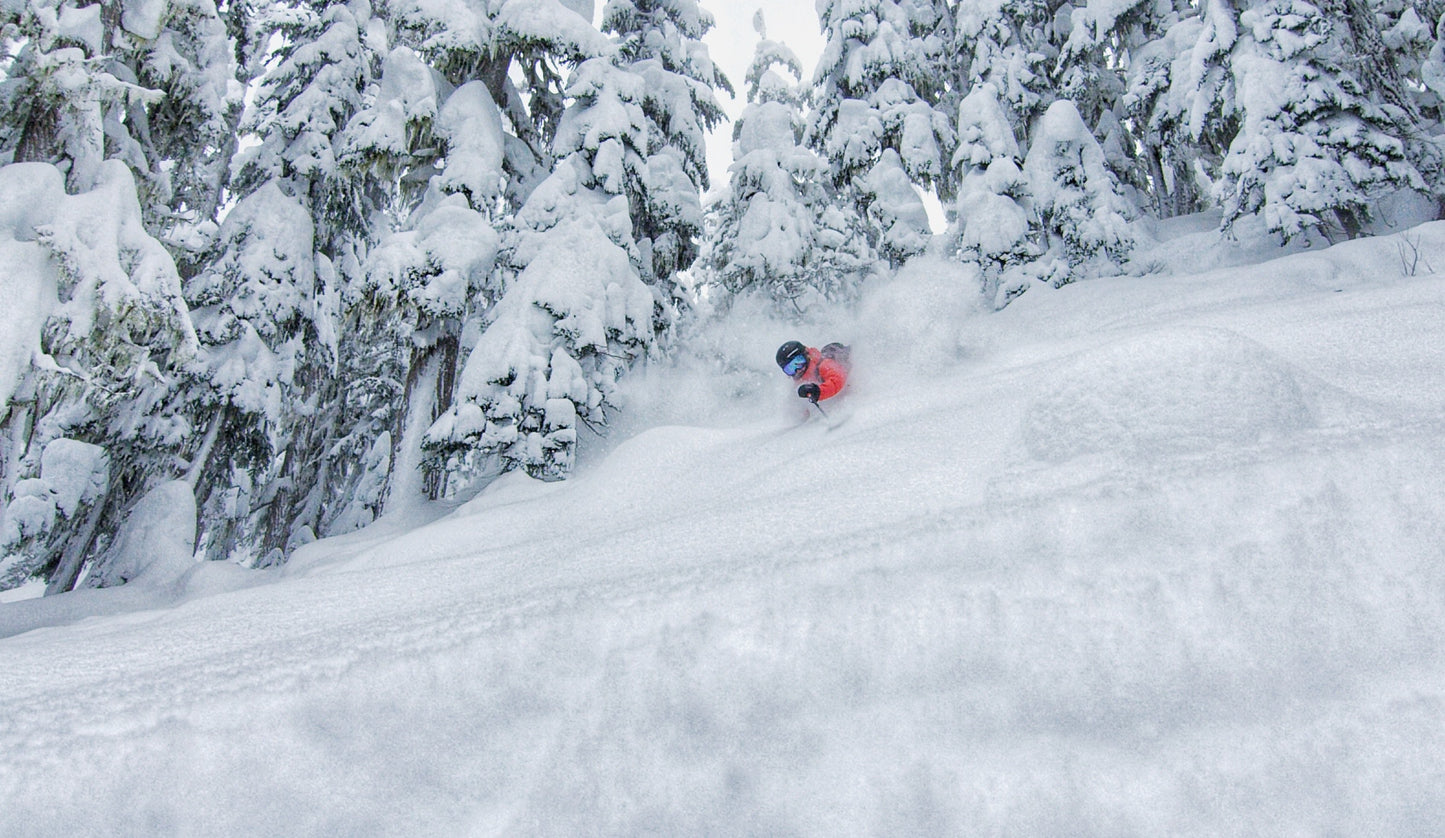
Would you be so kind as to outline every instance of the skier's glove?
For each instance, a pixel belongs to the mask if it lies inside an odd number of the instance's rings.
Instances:
[[[798,397],[807,399],[813,403],[817,403],[820,397],[820,389],[817,384],[809,383],[800,386],[797,391]]]

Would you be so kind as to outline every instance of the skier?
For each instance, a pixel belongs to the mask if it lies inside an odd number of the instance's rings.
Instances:
[[[839,343],[829,343],[820,349],[808,347],[797,341],[789,341],[780,346],[776,354],[776,362],[783,372],[799,383],[797,394],[814,404],[837,395],[846,385],[849,367],[849,347]]]

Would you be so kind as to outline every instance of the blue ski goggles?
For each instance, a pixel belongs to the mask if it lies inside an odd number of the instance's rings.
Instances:
[[[782,367],[783,371],[790,377],[796,376],[806,368],[808,359],[806,354],[800,354],[788,360],[786,364]]]

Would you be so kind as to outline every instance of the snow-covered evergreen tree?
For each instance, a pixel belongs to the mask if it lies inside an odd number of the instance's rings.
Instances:
[[[1432,10],[1445,19],[1445,8],[1437,3],[1406,3],[1399,0],[1382,0],[1373,6],[1381,17],[1381,39],[1403,82],[1398,91],[1407,99],[1400,105],[1410,115],[1415,128],[1406,138],[1407,152],[1425,179],[1427,189],[1435,196],[1438,204],[1445,207],[1445,137],[1440,136],[1445,129],[1445,29],[1437,36],[1435,28],[1439,21],[1426,20]]]
[[[1132,249],[1135,240],[1130,225],[1134,210],[1120,194],[1115,180],[1105,165],[1103,151],[1070,101],[1055,101],[1039,121],[1024,166],[1035,208],[1068,273],[1052,277],[1055,285],[1105,271],[1116,270]]]
[[[959,143],[952,163],[959,172],[960,188],[956,206],[959,246],[963,258],[978,263],[983,280],[983,293],[986,300],[996,305],[1000,278],[1005,270],[1039,254],[1032,222],[1034,215],[1027,181],[1020,168],[1020,151],[1009,120],[997,97],[997,92],[992,83],[985,83],[973,89],[960,105],[958,132]]]
[[[241,153],[232,164],[238,173],[231,188],[244,196],[273,181],[307,206],[313,224],[316,248],[331,258],[338,258],[349,240],[365,233],[378,206],[374,184],[338,167],[342,129],[361,108],[387,48],[382,22],[372,17],[368,2],[334,3],[319,1],[272,8],[257,21],[258,36],[276,42],[267,71],[258,81],[253,101],[243,118],[242,130],[260,142]]]
[[[180,212],[186,222],[210,220],[219,204],[240,106],[237,62],[225,24],[212,0],[143,0],[82,6],[61,0],[30,0],[0,6],[0,23],[8,49],[1,102],[4,141],[13,161],[51,161],[65,170],[71,190],[89,189],[96,181],[102,160],[118,157],[131,168],[141,188],[142,207],[149,222],[158,227]]]
[[[1059,51],[1053,43],[1054,4],[1032,0],[958,0],[953,9],[952,38],[946,49],[950,80],[965,96],[983,83],[991,83],[1019,138],[1026,146],[1032,122],[1056,98],[1050,71]]]
[[[64,174],[51,164],[16,164],[0,169],[0,249],[7,314],[0,385],[0,442],[3,447],[3,510],[0,522],[0,585],[7,587],[43,573],[52,592],[68,590],[91,559],[97,572],[105,567],[105,534],[113,532],[128,505],[155,480],[175,477],[182,466],[173,456],[193,434],[192,424],[176,409],[179,374],[198,349],[174,263],[162,245],[144,227],[134,178],[125,165],[112,159],[98,164],[92,190],[67,195]]]
[[[207,513],[204,540],[213,558],[260,559],[275,545],[265,544],[274,505],[291,512],[284,495],[278,495],[276,456],[290,441],[304,397],[297,386],[296,372],[320,361],[327,353],[313,325],[316,291],[313,223],[308,210],[273,180],[241,199],[229,213],[218,234],[215,257],[185,286],[203,351],[195,366],[194,411],[206,423],[206,433],[197,447],[199,501]],[[251,509],[263,510],[254,528],[249,522]]]
[[[393,476],[389,492],[392,502],[460,490],[479,470],[486,472],[485,456],[423,456],[424,433],[456,403],[455,382],[467,351],[461,341],[482,331],[502,293],[504,277],[492,273],[500,239],[495,230],[529,196],[556,158],[551,135],[560,128],[558,110],[566,94],[560,83],[562,67],[599,55],[614,55],[614,48],[573,3],[508,1],[488,10],[483,39],[441,10],[422,4],[404,7],[401,33],[436,70],[438,110],[429,132],[436,138],[430,158],[423,153],[428,144],[417,143],[407,164],[418,177],[430,174],[422,202],[372,256],[368,295],[380,304],[396,306],[409,350],[402,411],[395,429]]]
[[[699,40],[713,22],[692,0],[641,2],[613,1],[603,11],[603,28],[617,35],[616,46],[603,51],[578,41],[572,55],[581,59],[564,89],[533,96],[526,104],[536,133],[516,132],[538,161],[556,160],[549,176],[534,189],[520,193],[526,203],[505,222],[497,281],[485,294],[494,306],[482,315],[483,328],[459,378],[454,405],[442,413],[426,436],[433,466],[459,478],[517,467],[548,480],[567,476],[574,461],[578,423],[604,423],[617,379],[668,330],[676,306],[675,276],[696,257],[702,222],[699,192],[707,183],[703,134],[722,117],[713,89],[730,89]]]
[[[1150,165],[1141,136],[1148,133],[1147,124],[1130,118],[1130,70],[1137,54],[1148,49],[1155,36],[1179,19],[1173,3],[1156,3],[1139,0],[1088,0],[1068,13],[1068,31],[1054,33],[1064,39],[1052,73],[1057,79],[1057,96],[1073,102],[1105,152],[1105,160],[1131,202],[1146,204],[1153,189],[1153,179],[1158,174]]]
[[[125,64],[135,75],[135,81],[148,89],[163,91],[166,98],[143,111],[133,107],[119,126],[113,118],[107,121],[107,138],[123,148],[127,138],[139,145],[149,163],[147,178],[160,189],[164,205],[184,223],[211,221],[222,202],[231,156],[236,147],[236,127],[241,111],[242,86],[235,50],[215,0],[131,0],[125,3],[113,41],[119,50],[124,43]]]
[[[361,480],[359,464],[379,432],[373,412],[397,398],[383,382],[392,377],[367,346],[365,363],[341,348],[342,335],[365,341],[371,334],[360,317],[343,327],[344,275],[337,275],[338,263],[357,273],[356,249],[365,247],[384,198],[384,182],[357,167],[340,166],[344,125],[362,109],[386,48],[385,31],[364,1],[347,4],[307,3],[270,9],[255,21],[255,36],[275,45],[242,126],[257,141],[233,161],[238,202],[201,258],[203,266],[187,284],[187,296],[197,313],[203,348],[192,398],[208,440],[219,433],[221,444],[198,444],[197,489],[202,544],[209,556],[263,564],[280,561],[288,548],[325,530],[327,511],[346,506],[347,487]]]
[[[715,97],[717,89],[732,93],[732,85],[712,61],[701,39],[713,26],[713,17],[694,0],[608,0],[603,12],[602,30],[616,35],[620,66],[643,79],[642,107],[648,123],[645,168],[640,188],[629,196],[634,229],[649,280],[672,305],[676,273],[689,267],[696,258],[703,224],[700,194],[710,186],[705,149],[706,134],[725,116]]]
[[[1235,106],[1240,114],[1239,130],[1231,142],[1216,188],[1226,227],[1245,214],[1262,214],[1267,228],[1288,240],[1307,231],[1336,229],[1353,238],[1371,216],[1372,196],[1386,188],[1425,188],[1421,176],[1408,158],[1403,137],[1409,128],[1400,109],[1368,95],[1351,55],[1352,43],[1345,20],[1303,0],[1259,0],[1239,15],[1241,34],[1231,56]]]
[[[1445,117],[1445,30],[1440,29],[1438,20],[1431,16],[1432,10],[1445,16],[1445,9],[1435,3],[1409,3],[1384,0],[1379,4],[1390,25],[1382,37],[1393,52],[1402,73],[1412,83],[1406,88],[1414,94],[1416,107],[1437,126]]]
[[[400,327],[409,350],[401,411],[394,429],[392,496],[398,503],[407,498],[438,497],[445,489],[445,474],[422,462],[423,433],[453,403],[453,384],[458,370],[461,335],[480,329],[480,319],[497,295],[493,272],[499,241],[490,211],[505,184],[501,172],[501,128],[495,105],[481,82],[472,82],[456,91],[442,108],[438,129],[455,153],[406,227],[383,239],[367,260],[366,296],[391,307],[379,312]],[[471,155],[462,150],[471,143]],[[486,153],[476,149],[486,143]]]
[[[847,217],[836,209],[827,162],[801,143],[806,95],[801,86],[803,69],[794,53],[783,44],[766,39],[760,11],[754,22],[762,36],[746,78],[748,104],[734,124],[734,158],[728,190],[713,210],[717,225],[705,262],[718,283],[731,294],[758,290],[798,312],[807,309],[812,302],[839,298],[852,290],[872,261],[862,230],[847,224]]]
[[[446,472],[421,470],[421,433],[450,403],[464,333],[479,331],[478,319],[495,298],[491,272],[497,241],[494,225],[508,202],[525,195],[547,157],[537,153],[555,62],[610,49],[604,37],[564,4],[513,2],[463,9],[404,3],[377,8],[359,0],[346,5],[318,5],[280,14],[270,25],[283,42],[248,120],[263,141],[242,163],[240,183],[262,195],[272,181],[304,203],[314,219],[315,276],[301,295],[303,319],[296,321],[305,351],[293,366],[283,419],[272,426],[272,472],[240,479],[222,498],[241,497],[240,507],[261,510],[251,527],[256,561],[275,562],[304,540],[366,524],[392,499],[398,503],[444,491]],[[540,89],[520,91],[507,71],[514,66]]]
[[[877,252],[891,265],[898,266],[925,250],[931,237],[930,225],[926,207],[899,153],[891,148],[885,148],[871,168],[854,182],[853,186],[864,209],[864,217],[874,235]]]
[[[100,4],[79,8],[53,0],[0,4],[0,46],[4,46],[0,79],[0,133],[8,162],[52,162],[64,171],[72,189],[86,189],[92,185],[106,156],[106,124],[133,108],[143,109],[160,101],[162,93],[140,86],[122,70],[113,67],[111,39],[116,23],[103,17]],[[130,155],[143,177],[150,169],[142,154]]]
[[[554,152],[560,163],[506,228],[503,244],[504,291],[467,361],[457,386],[457,402],[428,432],[427,445],[453,472],[486,470],[486,461],[495,456],[503,469],[519,467],[543,480],[567,477],[573,465],[579,423],[603,423],[612,404],[616,380],[656,343],[663,303],[646,284],[643,257],[635,243],[630,199],[647,174],[648,123],[642,106],[644,80],[602,57],[579,64],[566,91],[571,103],[559,120]]]
[[[944,68],[950,22],[944,4],[932,0],[822,0],[817,4],[826,42],[815,76],[815,108],[806,135],[808,144],[829,160],[835,184],[866,212],[875,245],[895,264],[920,251],[929,233],[926,216],[919,217],[899,187],[901,179],[951,196],[953,189],[950,161],[954,142],[952,116],[939,107],[947,91]]]
[[[1128,71],[1128,90],[1121,102],[1126,118],[1135,126],[1133,134],[1139,145],[1138,157],[1148,173],[1148,203],[1161,218],[1197,211],[1208,203],[1214,176],[1238,125],[1230,104],[1229,54],[1237,39],[1237,26],[1231,6],[1222,0],[1200,2],[1198,12],[1165,20],[1154,38],[1134,51]]]
[[[66,276],[88,274],[105,289],[103,305],[140,313],[158,281],[167,286],[169,327],[148,333],[137,318],[98,316],[91,336],[96,345],[133,344],[132,351],[98,362],[107,367],[123,355],[131,358],[131,370],[106,373],[75,372],[94,389],[81,397],[69,392],[61,401],[70,418],[40,436],[85,437],[101,449],[111,472],[93,523],[107,528],[152,480],[172,478],[202,439],[197,397],[185,391],[197,368],[179,363],[199,352],[189,313],[179,293],[180,274],[173,253],[186,258],[185,273],[196,269],[190,242],[199,241],[220,207],[236,137],[242,87],[237,56],[247,54],[248,6],[237,5],[229,13],[237,32],[232,34],[212,0],[134,0],[101,6],[34,0],[0,8],[6,48],[0,93],[0,145],[10,160],[51,162],[64,172],[66,189],[75,194],[60,204],[86,208],[95,214],[87,231],[51,224],[44,234],[70,250],[51,252]],[[99,570],[106,560],[91,533],[68,532],[71,541],[51,586],[61,590],[73,582],[84,559]],[[115,280],[138,265],[153,279],[127,294]],[[152,232],[170,239],[172,254],[151,237]],[[137,426],[121,433],[115,426],[126,421]]]
[[[390,50],[368,104],[347,125],[340,162],[349,168],[367,172],[386,185],[385,226],[372,232],[380,240],[363,265],[364,274],[353,282],[351,293],[366,300],[365,309],[377,330],[373,339],[393,344],[402,390],[390,431],[392,446],[390,491],[397,499],[423,497],[424,483],[420,468],[420,435],[450,399],[444,383],[454,375],[460,330],[480,281],[490,269],[495,240],[486,215],[477,216],[465,196],[444,203],[445,192],[431,187],[443,160],[441,127],[443,104],[451,94],[449,82],[412,48],[401,44]],[[479,141],[490,144],[497,153],[491,178],[477,198],[484,211],[500,191],[500,129],[495,107],[481,83],[472,83],[470,104],[488,103],[492,119],[481,118],[468,127],[482,132]],[[461,245],[483,235],[483,265],[461,264],[449,253],[437,256],[451,244]],[[429,216],[442,203],[463,214],[464,222],[454,212],[438,225]]]

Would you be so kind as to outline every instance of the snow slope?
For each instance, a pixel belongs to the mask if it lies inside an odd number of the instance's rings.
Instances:
[[[1400,234],[1198,275],[1113,278],[1027,294],[999,315],[983,316],[922,268],[884,291],[851,326],[861,370],[843,424],[797,423],[766,344],[753,346],[747,386],[716,395],[718,419],[642,428],[559,485],[506,477],[463,506],[310,545],[282,574],[240,590],[218,575],[108,608],[101,590],[81,609],[61,598],[0,604],[0,805],[6,834],[301,835],[1425,835],[1445,821],[1445,355],[1445,277],[1445,222]],[[1409,277],[1397,245],[1407,239],[1426,256]],[[659,370],[657,393],[680,385]]]

